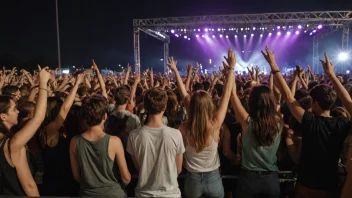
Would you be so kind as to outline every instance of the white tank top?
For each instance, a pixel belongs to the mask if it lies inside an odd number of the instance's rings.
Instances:
[[[216,143],[213,139],[211,144],[203,149],[201,152],[197,153],[195,149],[189,144],[188,139],[186,137],[187,143],[185,154],[185,164],[186,169],[190,172],[209,172],[217,169],[220,165],[220,161],[218,153],[218,143]]]

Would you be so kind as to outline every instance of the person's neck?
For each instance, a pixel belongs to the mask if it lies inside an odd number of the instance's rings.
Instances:
[[[117,105],[116,107],[116,111],[126,110],[127,106],[127,103],[123,105]]]
[[[330,111],[329,110],[327,111],[321,111],[314,113],[318,116],[325,117],[332,117],[330,115]]]
[[[100,125],[93,126],[88,128],[86,132],[84,133],[90,136],[94,134],[94,136],[97,136],[106,132],[103,131],[103,124],[98,124]]]
[[[148,122],[144,125],[151,128],[160,128],[164,126],[163,121],[162,123],[162,119],[163,113],[159,113],[161,114],[148,115]]]

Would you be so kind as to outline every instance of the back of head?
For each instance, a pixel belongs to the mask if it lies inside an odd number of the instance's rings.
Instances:
[[[209,81],[203,81],[202,84],[203,86],[205,91],[209,91],[209,89],[211,85]]]
[[[147,91],[144,96],[144,107],[148,113],[149,115],[153,115],[158,114],[164,111],[167,104],[168,98],[166,93],[165,92],[165,91],[153,88]]]
[[[88,95],[89,91],[87,86],[82,86],[78,88],[77,93],[79,96],[80,97],[86,97],[84,96]]]
[[[317,81],[312,81],[308,83],[308,90],[310,90],[319,84]]]
[[[197,82],[197,84],[196,82],[193,86],[193,91],[204,90],[204,87],[202,83]]]
[[[254,136],[259,146],[269,146],[273,144],[275,136],[277,135],[279,131],[277,111],[276,110],[276,104],[275,99],[273,95],[270,91],[269,87],[262,85],[254,86],[251,90],[249,97],[248,104],[248,113],[252,120],[252,127]]]
[[[214,91],[215,89],[218,95],[218,97],[221,97],[223,93],[223,91],[224,85],[220,84],[216,84],[215,86],[214,84]]]
[[[320,108],[325,111],[328,110],[330,110],[337,98],[337,95],[335,91],[330,86],[325,84],[320,84],[322,85],[318,85],[311,89],[310,94],[311,97],[313,101],[313,103],[317,102]]]
[[[2,91],[3,95],[11,95],[18,91],[20,89],[16,86],[8,85],[4,87]]]
[[[100,95],[94,95],[92,96],[86,97],[83,99],[80,114],[80,116],[83,120],[83,124],[82,128],[86,130],[87,128],[101,124],[108,109],[108,102],[106,98]]]
[[[20,121],[25,118],[27,117],[34,111],[35,107],[35,103],[28,101],[19,101],[17,105],[17,108],[19,112],[18,119]]]
[[[190,135],[194,141],[194,145],[196,152],[200,152],[206,147],[209,127],[209,122],[215,110],[214,104],[211,97],[207,92],[203,91],[198,91],[192,95],[189,107],[189,117],[187,125],[188,130]]]
[[[128,101],[130,97],[130,93],[131,95],[129,88],[125,86],[120,86],[122,87],[117,88],[114,93],[114,99],[116,103],[116,105],[122,105],[127,104]]]
[[[50,123],[55,120],[55,119],[59,113],[63,102],[60,97],[56,96],[57,97],[49,97],[47,100],[47,106],[46,115],[45,119],[43,123],[44,125],[48,125]]]
[[[172,91],[167,91],[168,101],[167,100],[167,105],[165,113],[165,115],[168,119],[169,126],[171,127],[175,127],[175,123],[177,118],[177,115],[178,103],[176,94]]]
[[[68,139],[70,139],[78,134],[82,133],[83,132],[80,126],[80,113],[81,107],[76,105],[73,105],[70,110],[65,120],[65,124],[64,125],[66,134]]]

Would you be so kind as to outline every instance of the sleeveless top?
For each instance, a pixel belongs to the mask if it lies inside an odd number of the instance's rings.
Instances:
[[[220,161],[218,151],[218,143],[215,142],[213,138],[211,144],[204,148],[201,152],[197,153],[195,149],[189,144],[188,139],[189,138],[186,138],[187,142],[186,150],[184,155],[185,157],[185,165],[186,169],[190,172],[209,172],[217,169],[220,165]]]
[[[248,122],[248,127],[246,133],[242,138],[242,168],[247,170],[258,171],[278,171],[277,162],[277,158],[276,154],[281,141],[280,132],[282,128],[282,124],[279,123],[279,131],[277,131],[277,134],[274,139],[274,143],[270,146],[258,146],[253,133],[252,125],[252,121],[250,118]]]
[[[24,191],[17,175],[16,168],[12,167],[8,162],[5,157],[4,148],[6,141],[9,138],[3,138],[3,139],[0,143],[1,144],[0,151],[0,165],[1,175],[0,194],[3,195],[22,196],[26,196],[26,194]],[[31,166],[29,153],[26,150],[27,159],[32,175],[33,173],[33,167]]]
[[[46,145],[43,149],[43,153],[42,151],[44,166],[43,185],[44,191],[43,195],[48,196],[78,196],[77,191],[78,193],[78,187],[74,181],[70,164],[69,148],[70,144],[70,139],[63,137],[60,133],[58,143],[53,147]]]
[[[80,171],[80,196],[110,196],[121,197],[125,196],[125,194],[115,177],[113,171],[114,161],[110,159],[108,151],[110,135],[106,134],[104,137],[99,140],[95,141],[91,141],[87,140],[81,135],[76,136],[76,155]]]

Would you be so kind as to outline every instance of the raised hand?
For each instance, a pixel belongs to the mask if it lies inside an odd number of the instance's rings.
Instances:
[[[186,64],[187,73],[190,74],[192,73],[193,65],[192,64],[188,64],[187,66]],[[198,64],[198,63],[197,62],[197,64]]]
[[[79,84],[83,83],[85,76],[85,74],[83,73],[79,73],[81,74],[78,74],[76,78],[75,85],[81,85]]]
[[[254,68],[257,76],[258,74],[259,76],[260,70],[260,68],[258,66],[254,66],[256,67]]]
[[[299,65],[296,65],[296,71],[295,69],[296,74],[300,77],[302,77],[304,73],[304,69],[303,68],[301,69]]]
[[[176,64],[177,66],[177,61],[172,58],[174,57],[169,57],[168,60],[168,66],[172,71],[176,71],[177,69]]]
[[[49,68],[48,67],[44,67],[46,68],[41,69],[39,73],[39,76],[40,84],[44,84],[46,85],[50,78],[50,73],[48,72]]]
[[[269,64],[271,68],[271,70],[278,70],[278,67],[275,60],[274,51],[271,51],[267,46],[266,48],[266,53],[262,51],[261,51],[264,57]]]
[[[249,73],[253,78],[254,74],[254,69],[255,68],[251,67],[251,70],[248,66],[247,69]]]
[[[130,72],[132,69],[131,65],[128,63],[127,68],[127,72]]]
[[[139,83],[141,79],[140,74],[139,72],[136,72],[134,77],[135,83],[139,84],[137,83]]]
[[[225,63],[223,60],[224,69],[233,69],[235,68],[236,61],[236,57],[234,53],[231,48],[228,51],[228,57],[224,56],[224,60],[225,59],[227,64],[225,64]],[[226,68],[225,67],[226,65]]]
[[[325,62],[324,60],[320,60],[321,62],[325,73],[329,76],[335,75],[334,71],[334,67],[333,63],[329,60],[327,53],[325,52],[324,54],[325,58]]]
[[[95,62],[93,58],[92,61],[92,68],[91,66],[92,70],[97,71],[99,70],[98,67]]]

